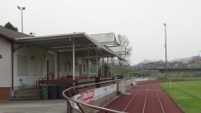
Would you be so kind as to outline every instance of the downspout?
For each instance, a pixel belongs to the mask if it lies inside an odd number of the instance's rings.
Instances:
[[[109,77],[109,67],[110,69],[108,57],[107,58],[107,67],[108,65],[107,73],[107,77]]]
[[[23,47],[23,44],[16,48],[15,49],[14,44],[15,43],[11,42],[11,71],[12,69],[11,74],[11,85],[12,93],[12,97],[14,95],[13,90],[14,92],[14,52],[19,49]]]
[[[87,59],[88,63],[87,61],[88,65],[88,69],[87,67],[88,71],[87,70],[88,79],[90,77],[89,72],[90,74],[90,66],[89,53],[89,47],[88,50],[88,58]]]
[[[102,63],[102,67],[103,65],[102,72],[103,73],[102,77],[106,77],[105,73],[106,75],[105,70],[105,66],[106,66],[104,57],[103,56]]]
[[[97,50],[96,53],[96,69],[97,77],[99,77],[98,74],[98,59]]]
[[[60,53],[58,53],[57,56],[57,75],[59,79],[59,72],[60,60],[59,62],[60,57]]]
[[[73,60],[73,80],[75,80],[75,46],[73,41],[72,47],[73,45],[72,50],[73,56],[72,54]]]
[[[11,44],[11,86],[12,92],[12,96],[14,96],[14,91],[13,93],[14,89],[14,58],[13,60],[14,56],[14,50],[15,52],[14,46],[12,41]]]

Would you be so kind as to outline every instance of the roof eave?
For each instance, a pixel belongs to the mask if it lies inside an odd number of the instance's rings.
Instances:
[[[0,36],[1,36],[7,40],[11,42],[16,42],[16,40],[12,38],[6,36],[2,34],[0,34]]]
[[[102,44],[98,42],[91,38],[89,38],[91,37],[86,34],[84,34],[86,38],[87,38],[95,44],[100,48],[109,53],[109,54],[113,54],[112,55],[117,57],[121,60],[126,61],[128,60],[126,60],[120,56],[115,53],[111,50],[103,45],[100,45]]]
[[[30,37],[26,37],[16,38],[15,40],[19,42],[25,42],[29,41],[29,42],[34,41],[38,40],[36,41],[42,40],[40,41],[44,40],[47,40],[47,38],[50,39],[58,39],[59,36],[61,40],[61,38],[65,38],[69,37],[69,38],[73,36],[73,37],[80,36],[84,36],[84,35],[83,31],[82,33],[75,33],[65,34],[51,35],[42,36]],[[66,36],[68,37],[65,37]]]

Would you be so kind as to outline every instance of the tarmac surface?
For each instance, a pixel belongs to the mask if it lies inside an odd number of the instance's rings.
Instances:
[[[4,101],[0,101],[0,113],[66,113],[67,110],[66,105],[67,104],[65,99],[59,99],[55,100],[14,100]]]

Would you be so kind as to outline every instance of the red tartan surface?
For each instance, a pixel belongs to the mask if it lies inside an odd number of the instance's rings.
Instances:
[[[113,109],[115,110],[122,111],[130,113],[183,113],[183,112],[175,103],[163,89],[158,82],[147,82],[145,83],[141,83],[136,86],[132,87],[128,93],[130,93],[130,95],[122,95],[120,96],[106,107],[107,108]],[[100,112],[98,113],[102,113],[104,112]]]

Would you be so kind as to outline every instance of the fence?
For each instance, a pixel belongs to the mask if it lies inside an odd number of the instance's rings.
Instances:
[[[107,81],[96,83],[86,84],[72,87],[67,89],[63,91],[62,95],[66,98],[67,104],[67,113],[88,113],[98,111],[102,111],[106,113],[125,113],[125,112],[109,109],[103,107],[99,107],[113,98],[117,95],[118,85],[118,81],[116,80],[109,80],[111,81]]]

